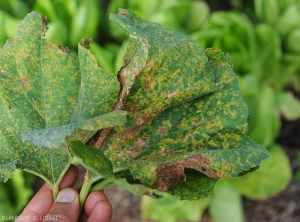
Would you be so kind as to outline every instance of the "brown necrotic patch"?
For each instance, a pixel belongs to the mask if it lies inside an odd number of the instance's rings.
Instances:
[[[182,164],[176,163],[174,164],[167,164],[159,166],[156,170],[156,181],[153,185],[152,187],[153,189],[157,189],[163,192],[165,192],[179,184],[184,181],[185,181],[186,177],[184,173],[184,167]]]
[[[28,81],[28,78],[20,78],[20,82],[22,86],[22,88],[27,89],[29,79]]]
[[[48,29],[47,25],[48,23],[47,17],[42,17],[42,31],[41,36],[44,37],[46,32]]]
[[[136,146],[138,147],[142,147],[147,146],[147,140],[143,138],[137,138],[137,139],[135,143]]]
[[[170,156],[174,156],[176,154],[175,151],[171,150],[165,150],[162,152]]]
[[[136,126],[141,126],[145,124],[150,118],[149,116],[145,115],[138,115],[135,117],[134,124]]]
[[[167,129],[166,127],[162,127],[158,129],[158,134],[162,135],[166,134],[168,130]]]
[[[209,177],[215,178],[215,179],[219,178],[218,174],[211,169],[211,163],[209,159],[204,156],[200,154],[199,154],[187,158],[180,161],[186,168],[191,168],[203,173]]]
[[[138,105],[133,105],[129,106],[125,106],[124,109],[126,111],[129,113],[132,113],[133,114],[139,110],[140,106]]]
[[[127,151],[128,155],[132,158],[134,158],[139,155],[142,151],[142,149],[138,147],[134,147],[136,148],[130,149]]]
[[[168,93],[168,98],[170,98],[175,96],[180,93],[177,91],[172,92]]]
[[[178,185],[186,180],[186,177],[184,171],[185,168],[189,168],[194,169],[206,175],[215,179],[221,178],[221,176],[219,175],[211,169],[211,163],[209,159],[204,156],[200,154],[199,154],[181,160],[173,163],[164,164],[159,166],[156,170],[156,180],[152,187],[153,189],[157,189],[163,192],[165,192]]]
[[[70,53],[70,49],[68,47],[64,47],[60,45],[58,45],[58,49],[65,53]]]
[[[145,90],[150,90],[151,89],[151,85],[153,81],[153,78],[149,76],[143,77],[145,78],[144,82],[145,80],[143,87]]]

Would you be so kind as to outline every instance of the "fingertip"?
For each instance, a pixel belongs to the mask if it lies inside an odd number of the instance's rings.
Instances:
[[[112,214],[113,210],[112,205],[107,201],[99,201],[101,202],[97,202],[92,211],[89,217],[88,222],[100,221],[103,222],[110,222],[112,218]]]
[[[102,222],[111,221],[113,209],[112,206],[108,200],[107,196],[103,192],[99,191],[93,191],[88,197],[85,204],[84,209],[84,214],[83,218],[88,218],[87,222],[100,221],[104,221]]]
[[[52,207],[49,212],[45,217],[44,222],[48,222],[53,221],[52,218],[56,218],[56,221],[72,222],[77,221],[80,213],[79,198],[78,193],[75,189],[71,188],[65,188],[59,192],[57,197]]]
[[[66,188],[62,190],[58,193],[58,194],[55,200],[55,202],[66,203],[73,203],[74,201],[78,202],[78,193],[75,189],[71,188]]]
[[[98,202],[104,201],[108,202],[108,198],[107,197],[104,193],[104,192],[99,191],[95,191],[88,195],[86,202],[85,201],[84,212],[86,215],[90,215],[92,212],[94,208]]]
[[[71,164],[66,172],[62,181],[60,185],[60,189],[64,189],[65,188],[74,186],[75,183],[78,177],[79,171],[77,167],[75,165]]]

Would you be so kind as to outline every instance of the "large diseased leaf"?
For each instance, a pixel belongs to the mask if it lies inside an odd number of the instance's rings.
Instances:
[[[233,71],[226,55],[217,49],[208,49],[204,51],[194,40],[155,23],[149,23],[139,18],[129,11],[121,10],[118,15],[111,15],[112,19],[130,35],[131,41],[128,46],[128,51],[124,58],[126,65],[120,72],[120,78],[123,84],[123,90],[127,83],[134,80],[131,85],[124,100],[124,108],[128,113],[126,124],[113,129],[104,148],[104,152],[111,160],[116,169],[129,169],[134,177],[146,185],[166,191],[185,181],[190,181],[190,174],[185,174],[184,169],[191,168],[203,173],[214,179],[232,177],[236,177],[240,174],[258,166],[261,161],[269,157],[269,153],[242,133],[245,126],[248,113],[246,105],[242,100],[238,80]],[[185,186],[181,186],[183,195],[179,198],[194,198],[195,194],[189,194],[188,190],[184,191]],[[216,183],[208,177],[207,183]]]
[[[93,182],[92,189],[99,189],[112,185],[118,185],[137,195],[147,194],[155,196],[155,190],[166,191],[180,199],[199,199],[210,195],[218,178],[233,178],[257,168],[262,160],[269,158],[269,153],[262,147],[243,135],[243,129],[246,125],[248,110],[242,99],[237,77],[233,73],[228,56],[218,49],[203,49],[192,39],[156,23],[146,22],[127,10],[121,10],[117,15],[111,15],[111,19],[125,31],[131,39],[124,59],[125,65],[119,72],[117,76],[98,67],[96,60],[89,50],[90,38],[82,39],[78,46],[78,56],[71,53],[68,48],[57,46],[44,38],[46,23],[38,13],[30,13],[19,26],[15,40],[9,40],[0,51],[0,153],[0,181],[6,181],[15,167],[32,172],[42,177],[57,190],[60,181],[74,156],[81,159],[83,165],[94,173],[89,173],[89,187]],[[91,137],[99,130],[95,137]]]
[[[15,39],[9,40],[0,51],[0,137],[1,141],[0,148],[1,155],[0,166],[0,177],[1,181],[7,180],[15,165],[19,168],[24,169],[42,177],[51,185],[58,186],[59,181],[71,162],[72,158],[65,143],[61,144],[69,134],[78,140],[85,141],[99,129],[124,123],[124,111],[109,113],[113,108],[118,98],[119,84],[115,75],[99,68],[95,59],[88,49],[89,39],[82,40],[78,47],[78,56],[70,52],[67,47],[58,46],[44,38],[46,27],[46,20],[42,18],[40,14],[34,12],[27,15],[25,19],[19,24]],[[21,133],[39,130],[28,134],[34,142],[39,132],[52,132],[52,136],[48,138],[50,145],[46,142],[35,143],[39,146],[56,146],[56,149],[40,148],[29,142],[22,142]],[[55,134],[61,134],[56,140],[52,140]]]

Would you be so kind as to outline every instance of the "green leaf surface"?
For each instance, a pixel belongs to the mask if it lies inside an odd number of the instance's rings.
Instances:
[[[213,195],[214,188],[217,181],[213,178],[211,178],[195,170],[191,170],[189,169],[184,171],[186,177],[185,181],[170,189],[168,192],[170,194],[177,197],[177,199],[182,200],[188,199],[189,200],[199,200]]]
[[[80,134],[87,130],[91,131],[96,127],[107,123],[102,122],[102,115],[111,111],[118,98],[119,84],[115,75],[99,68],[95,59],[88,49],[90,38],[83,39],[78,48],[78,56],[72,54],[68,48],[56,45],[44,38],[46,29],[46,20],[42,18],[40,14],[34,12],[27,15],[25,19],[18,26],[15,39],[8,40],[5,45],[0,51],[0,82],[0,141],[1,159],[0,163],[1,181],[8,180],[7,168],[12,169],[14,164],[19,168],[26,170],[40,176],[57,189],[61,177],[67,169],[71,161],[71,155],[64,143],[56,149],[38,148],[30,142],[23,142],[20,133],[57,127],[61,132],[51,131],[59,134],[66,130],[60,137],[64,137],[69,134],[73,127],[87,129],[82,131],[77,129],[76,133]],[[53,143],[57,145],[61,143],[59,136]],[[124,115],[121,111],[120,116]]]
[[[238,81],[232,70],[227,56],[218,49],[209,49],[205,51],[193,40],[187,36],[175,32],[158,24],[146,22],[127,10],[122,10],[116,15],[111,15],[111,19],[119,25],[131,38],[124,60],[126,65],[119,73],[122,88],[121,93],[121,101],[118,105],[124,108],[128,113],[126,125],[113,128],[104,148],[104,152],[111,160],[116,169],[129,169],[135,179],[139,179],[144,184],[165,192],[189,178],[184,172],[184,168],[191,168],[216,179],[221,178],[234,177],[257,166],[263,160],[269,158],[268,152],[263,148],[241,133],[245,126],[248,113],[247,108],[241,97]],[[186,191],[185,195],[178,195],[178,197],[192,199],[196,197]],[[209,178],[205,181],[213,186],[216,181]],[[182,191],[177,193],[184,193],[184,187]]]

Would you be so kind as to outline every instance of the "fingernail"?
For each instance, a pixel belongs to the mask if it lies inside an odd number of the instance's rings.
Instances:
[[[75,198],[75,194],[73,190],[69,189],[64,189],[66,190],[61,190],[58,195],[56,199],[56,202],[60,202],[69,203],[73,202]]]

